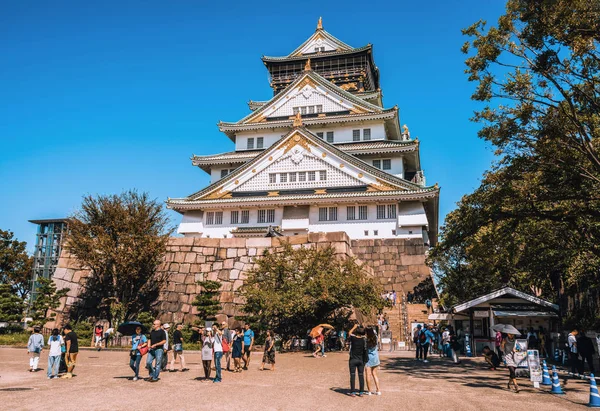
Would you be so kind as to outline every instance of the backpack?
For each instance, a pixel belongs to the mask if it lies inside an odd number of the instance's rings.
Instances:
[[[426,332],[421,331],[419,335],[419,341],[422,345],[423,344],[426,342],[427,338],[426,334],[424,333]]]

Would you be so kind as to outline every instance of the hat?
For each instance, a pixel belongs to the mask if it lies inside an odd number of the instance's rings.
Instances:
[[[421,324],[417,324],[417,328],[422,328],[422,325]]]
[[[166,322],[163,326],[164,329],[169,329],[170,327],[171,326],[167,323]]]

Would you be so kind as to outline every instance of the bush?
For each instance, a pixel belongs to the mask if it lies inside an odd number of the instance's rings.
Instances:
[[[31,333],[23,332],[22,327],[20,333],[0,334],[0,346],[7,346],[26,347]]]
[[[77,335],[79,341],[91,341],[93,333],[93,324],[88,320],[81,320],[70,324],[73,328],[73,330]]]

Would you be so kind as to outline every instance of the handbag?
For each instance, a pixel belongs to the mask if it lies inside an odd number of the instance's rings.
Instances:
[[[148,353],[149,349],[147,345],[146,346],[138,348],[138,352],[139,351],[141,356],[143,356]]]
[[[221,341],[223,352],[226,353],[230,351],[230,346],[226,339],[222,338],[222,335],[221,337]]]

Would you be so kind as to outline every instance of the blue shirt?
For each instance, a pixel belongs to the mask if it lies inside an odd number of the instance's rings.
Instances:
[[[245,346],[250,346],[251,342],[252,344],[252,340],[254,337],[254,332],[250,329],[249,329],[244,332],[244,342]]]
[[[435,337],[433,333],[430,330],[426,329],[428,330],[421,331],[426,337],[426,341],[422,344],[427,344],[431,343],[432,339]]]
[[[132,350],[136,350],[140,344],[147,342],[147,337],[144,335],[134,335],[132,338]]]

